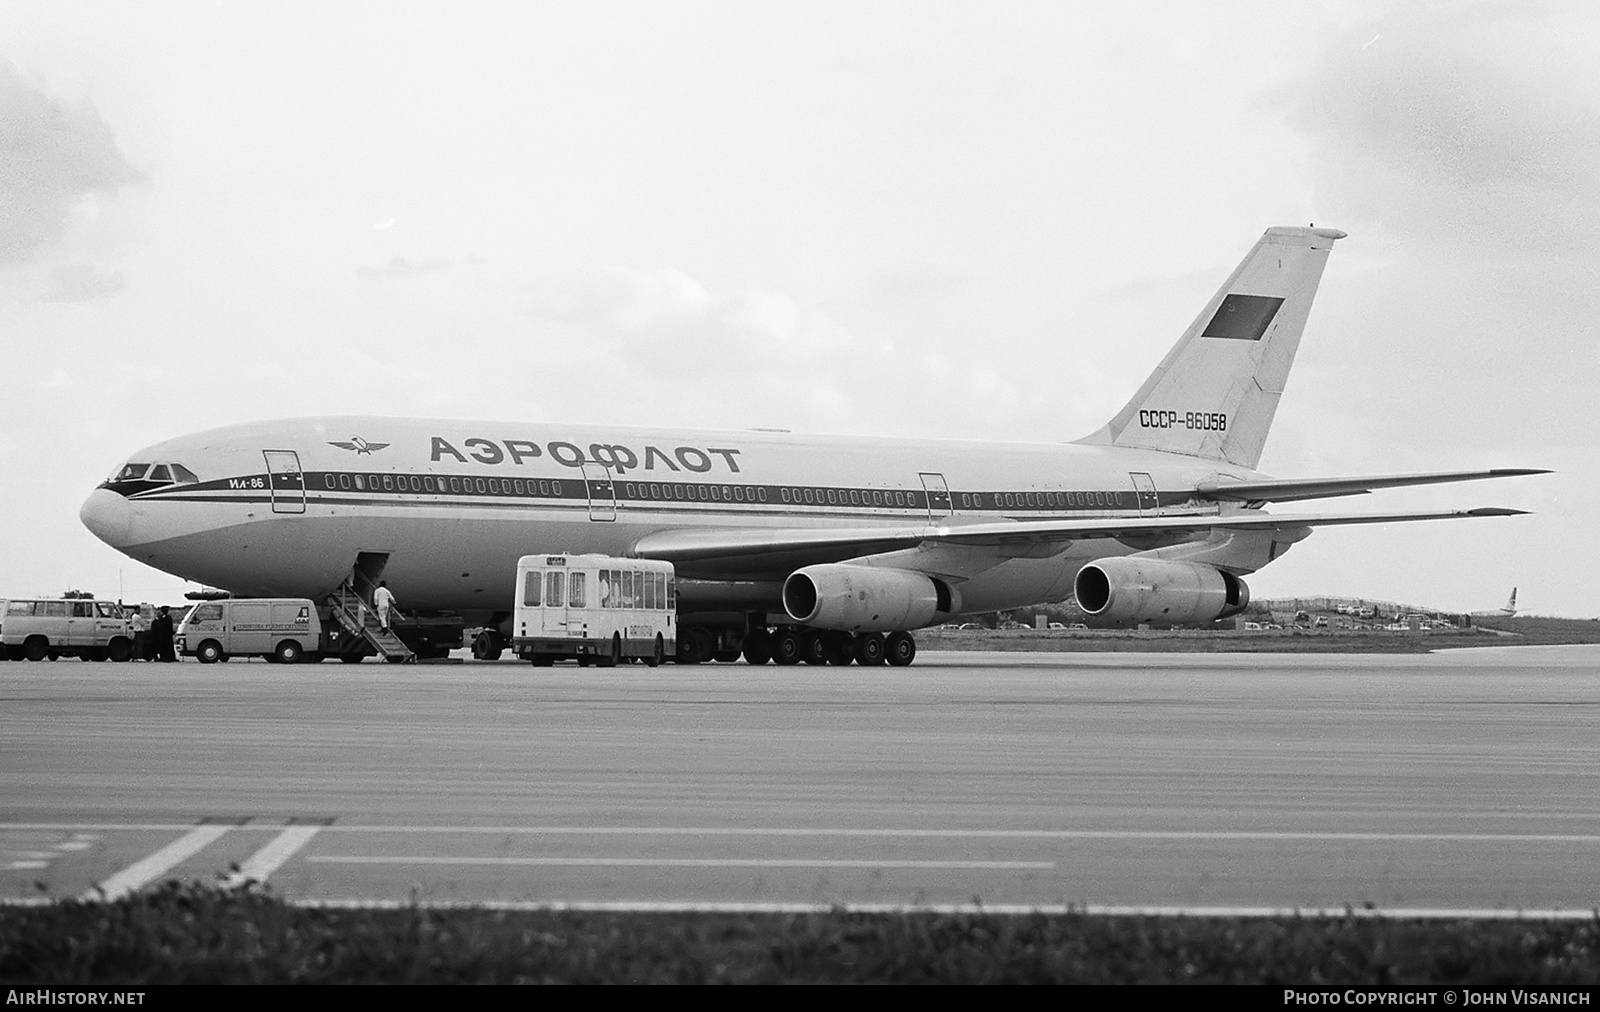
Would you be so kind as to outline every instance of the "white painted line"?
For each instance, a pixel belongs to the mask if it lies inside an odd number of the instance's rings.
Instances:
[[[370,900],[354,899],[292,899],[284,902],[297,907],[333,909],[376,909],[481,910],[523,912],[661,913],[666,914],[720,913],[731,914],[918,914],[1024,916],[1260,918],[1400,920],[1591,921],[1600,916],[1596,909],[1396,908],[1217,906],[1132,906],[1052,904],[906,904],[793,902],[789,903],[614,901],[591,902]]]
[[[645,867],[719,868],[954,869],[1048,870],[1056,867],[1055,862],[1043,861],[840,860],[818,859],[679,859],[554,857],[534,857],[314,856],[305,859],[309,862],[336,864],[400,864],[510,866]]]
[[[86,850],[93,846],[92,842],[85,840],[74,840],[65,842],[59,845],[57,849],[66,852],[74,852]]]
[[[1517,833],[1230,831],[984,829],[773,827],[688,827],[544,826],[342,825],[319,826],[320,831],[337,833],[594,836],[683,836],[956,839],[1221,841],[1236,840],[1280,841],[1480,842],[1600,844],[1600,833]],[[192,824],[150,823],[146,824],[0,823],[0,831],[16,830],[183,831],[193,828]],[[1540,817],[1594,819],[1594,813],[1577,814],[1560,813]],[[233,827],[243,832],[264,832],[274,827],[252,825]]]
[[[280,834],[250,857],[242,864],[236,877],[241,880],[252,880],[263,882],[311,840],[323,826],[318,825],[288,826]]]
[[[234,827],[226,825],[203,825],[192,827],[187,834],[141,860],[114,874],[85,893],[82,898],[91,901],[101,899],[109,901],[118,899],[140,888],[217,840]]]
[[[48,867],[48,861],[40,860],[23,860],[11,862],[6,866],[7,870],[25,870],[42,869]]]

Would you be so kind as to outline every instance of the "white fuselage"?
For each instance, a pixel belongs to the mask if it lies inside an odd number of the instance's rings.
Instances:
[[[766,431],[730,432],[371,417],[324,417],[237,425],[171,440],[140,451],[130,462],[179,464],[199,480],[174,484],[108,481],[84,503],[82,519],[98,537],[139,561],[190,580],[246,595],[318,597],[345,581],[361,552],[388,556],[382,573],[403,609],[478,614],[510,611],[518,557],[534,552],[631,554],[642,538],[665,531],[832,527],[1216,513],[1219,507],[1192,494],[1201,480],[1257,476],[1212,460],[1154,451],[1072,444],[1019,444],[813,436]],[[969,546],[945,551],[941,571],[960,570],[962,611],[988,611],[1065,598],[1081,564],[1141,547],[1101,538],[1048,547]],[[781,559],[766,567],[745,565],[738,571],[684,568],[684,608],[776,607],[777,586],[790,571]]]

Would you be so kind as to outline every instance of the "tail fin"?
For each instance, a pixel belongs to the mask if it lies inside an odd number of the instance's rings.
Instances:
[[[1299,343],[1332,243],[1347,234],[1337,229],[1308,227],[1273,227],[1266,232],[1126,406],[1105,427],[1079,442],[1159,450],[1221,460],[1250,469],[1257,465]]]
[[[1514,587],[1511,594],[1505,609],[1509,613],[1514,614],[1516,611],[1516,606],[1517,588]]]

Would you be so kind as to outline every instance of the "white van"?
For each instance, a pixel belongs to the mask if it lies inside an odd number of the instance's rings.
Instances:
[[[201,603],[192,608],[178,629],[175,639],[177,651],[184,656],[195,656],[203,665],[228,660],[231,656],[256,655],[273,662],[289,664],[305,660],[321,660],[322,625],[313,601],[301,598],[261,598],[257,599],[227,599]]]
[[[71,599],[12,599],[7,601],[0,619],[0,648],[7,659],[36,661],[74,655],[93,661],[127,661],[133,652],[131,627],[121,607],[112,602],[75,598]]]

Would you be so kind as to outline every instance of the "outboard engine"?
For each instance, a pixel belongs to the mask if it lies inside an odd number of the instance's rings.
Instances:
[[[1203,623],[1243,612],[1249,601],[1248,587],[1237,575],[1207,565],[1133,556],[1101,559],[1082,567],[1073,584],[1078,606],[1089,616],[1123,622]]]

